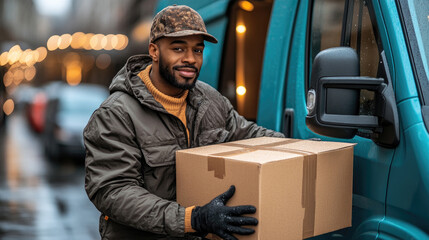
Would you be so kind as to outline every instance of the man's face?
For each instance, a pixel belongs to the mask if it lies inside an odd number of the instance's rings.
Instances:
[[[193,35],[195,36],[161,38],[157,44],[159,51],[159,70],[161,77],[174,87],[181,89],[190,89],[194,87],[199,75],[203,60],[204,40],[202,36],[198,35]]]

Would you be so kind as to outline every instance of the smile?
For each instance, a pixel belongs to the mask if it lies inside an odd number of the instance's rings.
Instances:
[[[194,78],[196,76],[197,70],[193,67],[178,67],[180,68],[175,68],[176,71],[178,71],[179,75],[185,78]]]

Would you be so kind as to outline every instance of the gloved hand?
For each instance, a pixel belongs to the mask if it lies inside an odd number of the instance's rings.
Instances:
[[[244,205],[232,207],[225,206],[227,202],[233,195],[235,191],[235,186],[231,186],[229,190],[215,198],[207,204],[201,207],[196,206],[191,215],[191,222],[192,228],[198,232],[209,233],[213,233],[226,240],[238,240],[232,234],[248,235],[254,233],[254,229],[244,228],[240,226],[244,225],[258,225],[258,219],[251,217],[243,217],[242,214],[252,214],[256,212],[256,207],[249,205]]]

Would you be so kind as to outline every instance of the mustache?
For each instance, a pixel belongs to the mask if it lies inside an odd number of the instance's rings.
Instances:
[[[178,66],[174,66],[173,69],[174,70],[179,70],[181,68],[190,68],[194,70],[196,71],[194,72],[199,72],[199,71],[195,66],[191,65],[182,65]]]

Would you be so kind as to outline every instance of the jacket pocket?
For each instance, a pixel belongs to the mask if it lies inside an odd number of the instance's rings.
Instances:
[[[215,128],[217,129],[212,129],[201,132],[197,138],[197,146],[202,146],[226,142],[229,134],[229,131],[228,131],[223,128]]]
[[[181,149],[178,144],[176,139],[168,139],[170,140],[165,140],[161,142],[152,142],[149,144],[142,144],[141,148],[146,162],[150,167],[158,167],[171,165],[175,164],[175,152]]]

